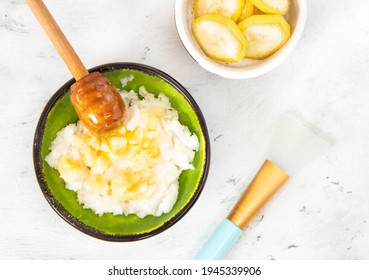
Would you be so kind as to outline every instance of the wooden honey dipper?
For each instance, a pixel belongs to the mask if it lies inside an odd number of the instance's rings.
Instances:
[[[125,116],[125,103],[115,87],[111,85],[108,79],[98,72],[89,73],[68,41],[42,0],[25,0],[37,19],[54,45],[56,49],[76,81],[71,87],[71,96],[70,98],[79,118],[87,129],[95,135],[99,135],[120,126]]]

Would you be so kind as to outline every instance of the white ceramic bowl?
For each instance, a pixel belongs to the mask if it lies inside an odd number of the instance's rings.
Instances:
[[[244,59],[237,63],[225,63],[214,60],[205,55],[197,43],[191,32],[191,23],[194,18],[193,9],[194,0],[176,0],[175,7],[175,19],[177,30],[183,44],[189,53],[197,62],[201,66],[208,71],[223,77],[233,79],[244,79],[259,76],[272,70],[284,61],[296,46],[302,34],[306,18],[306,0],[291,0],[290,12],[285,16],[291,27],[291,36],[284,46],[274,54],[263,60],[258,60]]]

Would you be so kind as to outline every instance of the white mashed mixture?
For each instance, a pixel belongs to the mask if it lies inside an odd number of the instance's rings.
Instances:
[[[193,169],[191,162],[200,145],[197,136],[191,133],[187,127],[180,124],[178,120],[178,112],[172,108],[169,100],[163,93],[156,97],[141,87],[138,93],[131,91],[119,91],[127,104],[127,119],[122,127],[111,132],[105,137],[98,138],[89,133],[80,122],[76,124],[70,124],[57,133],[57,137],[51,144],[50,153],[46,158],[47,163],[52,167],[57,169],[66,183],[66,188],[77,192],[78,200],[85,208],[89,208],[99,215],[109,212],[115,214],[135,214],[140,217],[148,215],[159,216],[170,211],[177,200],[179,184],[178,180],[182,170]],[[122,80],[123,85],[133,79],[130,75],[129,79]]]

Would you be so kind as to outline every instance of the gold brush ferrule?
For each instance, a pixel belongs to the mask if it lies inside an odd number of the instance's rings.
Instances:
[[[286,172],[267,159],[260,168],[248,187],[232,210],[228,216],[229,219],[241,229],[244,230],[252,219],[261,209],[273,195],[286,181],[289,177]]]

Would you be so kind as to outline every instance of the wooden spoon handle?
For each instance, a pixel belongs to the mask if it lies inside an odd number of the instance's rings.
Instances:
[[[59,54],[76,80],[78,80],[85,76],[89,74],[85,67],[65,36],[56,22],[45,5],[42,0],[26,0],[27,3],[37,19],[43,28],[54,45]]]

